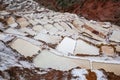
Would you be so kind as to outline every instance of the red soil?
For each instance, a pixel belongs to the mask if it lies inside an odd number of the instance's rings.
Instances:
[[[81,9],[78,9],[80,14],[85,17],[89,19],[97,20],[102,21],[109,21],[115,23],[120,24],[120,1],[116,2],[114,2],[111,0],[102,1],[100,0],[86,0],[84,4]]]
[[[79,0],[79,2],[72,5],[66,8],[64,8],[60,6],[58,6],[56,1],[58,0],[43,0],[45,1],[41,0],[35,0],[41,4],[43,4],[43,5],[48,7],[48,8],[60,11],[65,11],[78,14],[78,15],[82,15],[84,17],[88,19],[90,19],[98,21],[108,21],[114,23],[118,25],[120,25],[120,0]]]

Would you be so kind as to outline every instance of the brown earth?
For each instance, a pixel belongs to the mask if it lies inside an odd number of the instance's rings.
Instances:
[[[89,19],[97,20],[104,21],[109,21],[120,25],[120,0],[118,2],[114,2],[111,0],[105,0],[107,1],[103,0],[105,1],[99,0],[87,0],[84,4],[80,10],[80,14],[85,17]]]
[[[61,0],[61,3],[58,3],[59,0],[34,0],[45,6],[51,9],[58,11],[66,12],[66,11],[68,12],[75,13],[79,15],[81,15],[86,18],[89,19],[90,19],[98,21],[108,21],[114,23],[118,25],[120,25],[120,0],[74,0],[74,3],[73,4],[67,3],[70,1],[66,0]],[[63,3],[63,5],[59,5],[62,3]],[[65,4],[66,3],[68,4]]]
[[[24,68],[16,67],[12,67],[9,69],[4,71],[0,71],[0,76],[6,80],[69,80],[74,79],[76,80],[77,78],[77,76],[72,76],[71,72],[72,70],[72,69],[68,71],[62,71],[51,69],[45,70],[41,70],[38,68],[32,69]],[[106,72],[103,70],[102,70],[106,76],[108,80],[120,80],[120,76],[115,75],[114,73]],[[90,69],[89,71],[88,69],[89,73],[90,74],[86,75],[87,80],[97,80],[97,77],[95,73],[93,71],[92,73]],[[42,72],[41,73],[43,72],[43,74],[39,74],[38,72]],[[79,69],[81,68],[76,68]]]

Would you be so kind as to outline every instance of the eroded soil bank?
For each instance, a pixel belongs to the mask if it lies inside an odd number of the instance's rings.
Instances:
[[[90,19],[98,21],[109,21],[118,25],[120,25],[120,0],[43,0],[45,1],[41,0],[34,0],[45,6],[51,9],[53,9],[57,11],[63,11],[63,12],[65,11],[73,13],[79,14],[88,19]]]

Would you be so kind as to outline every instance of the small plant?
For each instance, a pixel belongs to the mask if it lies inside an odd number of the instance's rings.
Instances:
[[[79,2],[79,0],[57,0],[57,5],[63,9],[68,8],[73,5]]]

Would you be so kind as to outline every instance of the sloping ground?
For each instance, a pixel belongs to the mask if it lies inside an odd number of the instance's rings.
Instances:
[[[48,80],[66,80],[64,79],[71,80],[106,80],[106,79],[111,80],[119,80],[120,76],[116,76],[115,74],[120,75],[120,67],[119,69],[120,63],[120,27],[112,24],[108,22],[98,22],[91,20],[90,21],[76,15],[75,14],[65,13],[56,12],[45,8],[41,6],[35,2],[31,0],[11,0],[9,1],[3,0],[2,4],[7,6],[5,6],[0,13],[0,68],[0,79],[3,80],[15,80],[13,79],[22,80],[27,80],[25,79],[32,80],[34,79],[37,80],[43,79]],[[107,71],[101,70],[97,70],[95,69],[100,69],[102,68],[106,70]],[[78,66],[82,68],[82,69],[78,68],[74,68]],[[45,69],[47,68],[54,68],[52,69]],[[98,64],[100,65],[102,66],[98,66]],[[40,68],[35,68],[38,67]]]
[[[45,6],[51,9],[58,11],[68,12],[75,13],[84,17],[88,19],[92,19],[98,21],[104,21],[109,22],[107,21],[114,23],[118,25],[120,25],[120,1],[118,0],[43,0],[45,1],[41,0],[34,0]],[[46,3],[47,2],[49,3]]]
[[[119,76],[114,75],[114,73],[107,73],[103,70],[88,70],[79,68],[75,68],[68,71],[63,71],[51,69],[42,69],[34,67],[34,66],[30,60],[31,59],[25,58],[25,57],[21,55],[17,52],[9,47],[9,46],[5,44],[1,41],[0,42],[0,61],[1,59],[0,64],[0,80],[34,80],[32,79],[37,80],[42,80],[40,79],[50,80],[66,80],[64,79],[68,80],[77,79],[86,80],[84,79],[91,80],[102,80],[100,79],[104,80],[108,79],[109,80],[119,80]]]
[[[84,4],[82,8],[80,10],[80,14],[85,17],[89,19],[97,20],[102,21],[109,21],[114,23],[120,25],[120,4],[119,6],[120,2],[119,0],[87,0]]]

